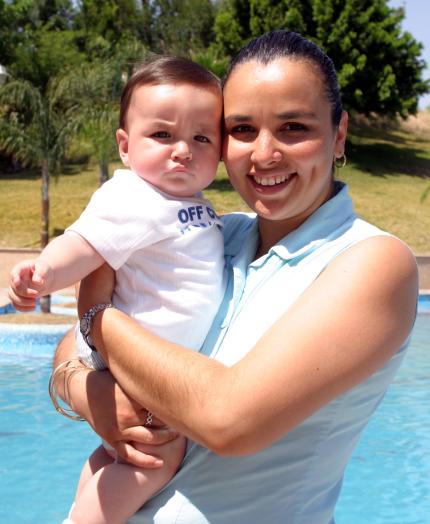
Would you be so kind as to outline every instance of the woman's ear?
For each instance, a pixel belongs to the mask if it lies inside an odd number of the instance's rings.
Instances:
[[[127,132],[123,129],[119,128],[121,129],[117,129],[116,133],[116,137],[118,148],[119,154],[122,161],[125,166],[129,166],[128,151],[128,136]]]
[[[335,150],[335,156],[340,157],[344,154],[345,148],[345,143],[347,135],[348,121],[348,113],[345,111],[343,111],[336,133]]]

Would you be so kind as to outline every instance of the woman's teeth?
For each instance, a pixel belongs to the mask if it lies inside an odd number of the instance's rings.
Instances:
[[[279,176],[269,177],[264,177],[254,176],[254,181],[258,184],[264,186],[274,186],[274,185],[282,183],[288,180],[292,176],[290,175],[277,175]]]

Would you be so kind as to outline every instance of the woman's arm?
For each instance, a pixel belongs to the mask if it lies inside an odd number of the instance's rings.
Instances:
[[[56,380],[56,388],[60,396],[71,408],[91,425],[95,432],[110,444],[122,458],[140,467],[149,468],[159,467],[163,464],[158,460],[157,447],[172,441],[178,436],[177,432],[165,427],[146,428],[144,425],[148,412],[125,394],[108,370],[102,371],[93,370],[77,363],[76,359],[74,334],[73,330],[68,332],[60,343],[55,354],[53,366],[55,370],[62,363],[73,359],[73,367],[79,366],[79,368],[66,371],[65,380],[60,379]],[[149,454],[149,449],[144,453],[131,444],[135,442],[154,446],[153,455]]]
[[[417,270],[415,261],[407,246],[392,237],[376,237],[361,242],[337,257],[299,299],[266,333],[240,362],[229,368],[204,356],[160,339],[141,328],[137,323],[115,309],[106,310],[95,317],[92,337],[115,377],[127,393],[139,403],[156,412],[161,419],[187,436],[220,454],[245,454],[258,451],[290,431],[311,414],[376,371],[397,352],[410,332],[414,320],[417,294]],[[93,295],[99,302],[107,299],[102,293]],[[87,297],[85,307],[94,304]]]

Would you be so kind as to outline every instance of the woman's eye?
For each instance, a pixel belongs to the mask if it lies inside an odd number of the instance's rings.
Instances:
[[[254,128],[252,126],[244,124],[239,124],[241,125],[234,126],[230,131],[231,134],[243,134],[250,133],[254,132]]]
[[[303,125],[303,124],[295,122],[288,122],[290,123],[286,123],[282,128],[282,130],[291,131],[302,131],[306,130],[306,126]]]
[[[162,138],[160,139],[166,138],[170,138],[170,133],[169,133],[165,131],[159,131],[152,133],[152,135],[151,136],[155,138]]]
[[[195,140],[202,143],[210,143],[210,142],[209,138],[203,135],[196,135],[195,137],[194,135],[194,140]]]

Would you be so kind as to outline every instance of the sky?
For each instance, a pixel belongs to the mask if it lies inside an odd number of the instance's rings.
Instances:
[[[427,0],[389,0],[388,4],[392,7],[404,7],[406,14],[402,24],[403,30],[408,31],[419,42],[424,46],[422,53],[422,58],[427,62],[427,68],[423,73],[423,78],[427,80],[430,76],[430,31],[429,27],[430,21],[430,2]],[[422,109],[430,107],[430,93],[420,98],[418,107]]]

